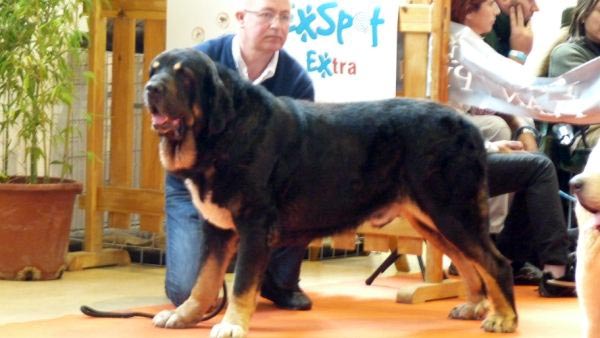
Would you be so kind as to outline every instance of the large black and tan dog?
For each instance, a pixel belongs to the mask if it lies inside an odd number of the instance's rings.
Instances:
[[[236,250],[238,257],[232,298],[221,323],[212,328],[211,337],[242,337],[247,334],[250,319],[255,309],[257,292],[271,246],[292,242],[306,243],[313,238],[345,230],[368,221],[380,227],[396,216],[404,216],[428,240],[452,258],[468,285],[468,302],[451,310],[450,317],[461,319],[484,319],[488,311],[487,296],[491,299],[493,310],[482,323],[485,331],[510,332],[516,329],[517,321],[512,284],[512,271],[508,261],[500,255],[489,239],[485,177],[485,151],[478,131],[451,109],[432,102],[396,99],[374,102],[339,104],[319,104],[273,96],[263,88],[242,80],[237,74],[213,62],[205,55],[189,49],[167,51],[156,58],[151,67],[151,77],[146,86],[146,103],[153,116],[153,127],[161,137],[160,154],[162,163],[167,170],[185,179],[195,205],[207,220],[203,225],[207,248],[197,282],[189,299],[174,311],[163,311],[153,319],[156,326],[174,328],[193,326],[215,299],[230,259]]]

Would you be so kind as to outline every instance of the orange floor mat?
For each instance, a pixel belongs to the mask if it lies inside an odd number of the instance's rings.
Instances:
[[[454,305],[462,301],[456,298],[409,305],[395,303],[395,288],[407,281],[400,277],[377,278],[372,286],[366,286],[363,280],[319,285],[305,288],[313,301],[313,310],[303,312],[278,310],[269,302],[261,298],[256,312],[251,323],[250,337],[263,338],[299,337],[322,338],[371,337],[377,338],[406,337],[420,338],[431,337],[449,338],[494,337],[561,338],[577,337],[581,336],[580,319],[576,298],[539,298],[535,287],[516,287],[516,294],[520,325],[516,334],[494,335],[482,332],[478,321],[460,321],[448,319],[447,314]],[[168,330],[153,327],[149,319],[141,318],[117,319],[89,318],[83,315],[70,315],[54,319],[11,324],[0,326],[0,337],[7,338],[139,338],[208,337],[211,326],[219,320],[221,315],[192,329]],[[171,306],[165,306],[141,308],[135,310],[154,312]]]

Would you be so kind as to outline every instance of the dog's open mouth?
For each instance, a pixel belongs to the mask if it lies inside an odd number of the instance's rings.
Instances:
[[[591,224],[589,224],[589,228],[594,229],[597,231],[600,231],[600,212],[596,212],[598,213],[595,213],[592,219],[590,220]]]
[[[183,133],[181,119],[180,117],[172,117],[167,114],[161,113],[156,109],[150,108],[152,119],[152,127],[160,136],[164,136],[175,140],[180,138]]]
[[[587,205],[579,200],[579,204],[588,212],[593,215],[587,222],[588,223],[584,225],[586,229],[587,228],[592,229],[592,228],[597,230],[600,231],[600,210],[598,210]]]

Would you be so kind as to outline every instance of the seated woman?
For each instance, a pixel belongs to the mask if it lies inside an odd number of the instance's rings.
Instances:
[[[571,18],[570,24],[568,30],[568,40],[559,44],[553,48],[550,54],[548,68],[548,77],[556,77],[585,63],[600,56],[600,0],[579,0],[577,4],[570,14]],[[594,146],[600,138],[600,125],[596,124],[583,127],[571,126],[575,134],[585,133],[585,144],[582,144],[581,137],[577,138],[571,138],[566,142],[566,146],[590,148]],[[580,166],[574,166],[578,169],[585,164],[580,162]],[[577,173],[579,170],[572,170]],[[571,145],[576,142],[575,146]]]
[[[514,192],[522,197],[515,200],[523,203],[515,203],[509,214],[504,228],[498,235],[497,245],[500,251],[513,262],[513,270],[517,269],[526,261],[533,260],[544,272],[539,285],[539,294],[545,297],[574,296],[574,276],[573,265],[568,268],[569,240],[558,192],[558,183],[555,169],[551,161],[543,155],[524,151],[523,143],[519,141],[500,141],[492,142],[486,140],[488,151],[488,183],[490,196],[495,196],[503,193]],[[465,25],[478,35],[484,35],[491,30],[497,16],[500,12],[495,0],[452,0],[451,14],[453,22]],[[507,221],[512,218],[519,218],[514,221]]]
[[[600,0],[579,0],[571,15],[572,17],[569,29],[569,39],[565,42],[558,45],[551,51],[548,73],[549,77],[556,77],[580,65],[600,56]]]

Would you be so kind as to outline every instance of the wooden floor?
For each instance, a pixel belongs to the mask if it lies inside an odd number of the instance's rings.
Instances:
[[[261,298],[257,312],[253,319],[250,337],[418,337],[487,337],[494,336],[482,332],[477,322],[448,320],[446,316],[449,310],[462,301],[456,298],[412,305],[394,303],[395,289],[406,280],[414,279],[416,275],[396,277],[395,268],[391,268],[371,286],[365,286],[363,281],[387,254],[372,254],[366,257],[356,257],[303,263],[301,286],[309,293],[314,302],[314,310],[306,312],[282,311]],[[151,311],[167,307],[168,301],[164,296],[164,268],[133,265],[128,267],[105,268],[66,273],[61,280],[42,282],[22,282],[0,281],[0,337],[55,337],[68,338],[121,337],[125,338],[150,337],[207,337],[210,325],[217,319],[191,330],[160,330],[152,327],[148,319],[123,319],[117,320],[84,318],[79,312],[79,306],[83,304],[106,310],[141,308]],[[576,299],[541,299],[533,287],[520,287],[516,289],[520,320],[519,332],[506,336],[531,337],[578,337],[580,330]],[[416,272],[416,259],[410,264]]]

